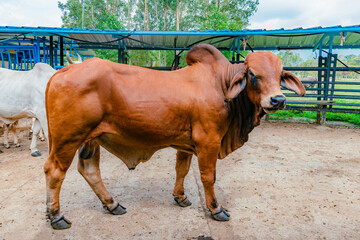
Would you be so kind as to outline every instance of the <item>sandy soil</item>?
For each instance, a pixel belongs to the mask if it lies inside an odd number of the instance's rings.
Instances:
[[[30,142],[23,135],[21,148],[1,149],[5,152],[0,155],[0,239],[204,239],[209,236],[215,239],[360,239],[360,128],[332,128],[310,124],[272,122],[264,123],[252,132],[248,143],[225,159],[218,162],[216,191],[219,202],[229,210],[232,219],[228,222],[217,222],[211,219],[205,206],[203,190],[195,156],[185,183],[186,192],[193,205],[187,208],[181,208],[175,205],[172,196],[175,174],[175,150],[167,149],[157,152],[150,161],[140,165],[133,171],[128,171],[125,165],[114,156],[102,149],[102,175],[106,186],[121,204],[127,207],[128,213],[121,216],[115,216],[105,213],[100,202],[85,181],[76,170],[76,159],[67,174],[61,193],[61,204],[63,213],[72,221],[73,225],[69,230],[53,231],[45,218],[45,181],[42,167],[47,155],[47,145],[42,141],[39,148],[44,156],[32,158],[28,149]]]

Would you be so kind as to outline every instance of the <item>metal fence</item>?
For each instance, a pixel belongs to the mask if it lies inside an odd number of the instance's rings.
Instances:
[[[308,87],[306,96],[301,98],[297,97],[297,95],[284,90],[285,94],[288,98],[288,102],[286,110],[315,111],[318,113],[317,121],[323,124],[326,120],[326,112],[353,113],[360,113],[360,80],[352,79],[354,80],[349,80],[341,78],[336,78],[336,73],[343,71],[360,71],[360,67],[338,67],[337,64],[338,61],[337,54],[332,54],[328,53],[326,57],[320,56],[318,60],[318,67],[285,67],[284,69],[291,71],[316,71],[318,76],[316,81],[303,81],[304,85]]]
[[[77,56],[78,52],[73,41],[67,41],[61,37],[55,39],[51,36],[47,38],[45,37],[37,37],[34,39],[22,40],[18,40],[14,39],[6,40],[1,41],[0,48],[0,67],[15,70],[28,70],[32,69],[35,64],[39,62],[43,62],[48,64],[57,69],[64,67],[64,54],[68,51],[70,56]]]

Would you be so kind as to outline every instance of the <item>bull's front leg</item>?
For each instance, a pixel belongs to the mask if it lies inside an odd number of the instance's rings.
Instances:
[[[30,146],[31,154],[31,156],[36,157],[41,156],[41,154],[39,150],[37,148],[37,136],[39,132],[41,129],[40,122],[36,119],[33,126],[33,134]]]
[[[208,145],[199,149],[198,156],[199,168],[202,182],[204,187],[207,208],[211,211],[211,215],[215,220],[222,221],[227,221],[230,219],[230,215],[217,201],[214,190],[214,185],[216,178],[216,164],[218,156],[220,146],[212,146]]]
[[[174,199],[179,206],[184,207],[190,206],[192,204],[188,199],[184,192],[184,188],[183,183],[184,185],[184,180],[190,168],[192,156],[192,154],[180,151],[177,151],[176,162],[176,181],[175,186],[173,192]]]

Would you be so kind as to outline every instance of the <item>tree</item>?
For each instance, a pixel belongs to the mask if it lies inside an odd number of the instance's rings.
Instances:
[[[258,4],[258,0],[69,0],[65,3],[58,2],[58,6],[62,12],[63,27],[81,28],[82,24],[85,28],[108,29],[118,29],[159,30],[165,31],[174,30],[205,30],[209,29],[213,30],[230,29],[236,30],[245,28],[249,22],[249,18],[256,10]],[[159,52],[153,51],[132,51],[128,54],[132,57],[131,63],[146,66],[150,66],[170,65],[174,57],[174,51],[163,51]],[[117,61],[117,50],[96,50],[96,54],[102,58],[106,58],[113,61]],[[82,7],[84,4],[84,22],[82,22]]]
[[[303,61],[301,57],[300,58],[300,54],[290,50],[285,50],[287,51],[280,51],[280,53],[276,55],[281,59],[283,66],[299,66]]]
[[[318,65],[318,60],[313,58],[308,58],[310,59],[307,59],[300,64],[301,67],[317,67]],[[301,71],[299,72],[301,77],[305,77],[309,76],[313,77],[317,77],[318,74],[317,71]]]
[[[341,54],[338,58],[338,59],[345,63],[347,66],[352,67],[360,67],[360,55],[350,54],[348,55],[342,56]],[[355,72],[338,72],[337,75],[341,74],[341,77],[345,78],[360,79],[360,74],[359,74]],[[338,65],[341,65],[339,62]]]

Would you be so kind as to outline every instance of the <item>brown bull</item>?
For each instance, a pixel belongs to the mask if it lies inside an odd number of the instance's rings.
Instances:
[[[251,130],[260,123],[260,119],[265,112],[272,112],[285,107],[285,98],[280,89],[281,85],[301,95],[305,95],[305,89],[299,80],[292,74],[283,70],[281,62],[277,56],[268,52],[249,53],[244,64],[232,65],[213,45],[201,44],[191,49],[186,56],[188,67],[172,72],[165,72],[115,63],[95,58],[82,63],[66,67],[59,71],[51,78],[46,91],[46,105],[48,120],[50,153],[44,167],[46,175],[47,193],[47,212],[53,228],[58,229],[70,228],[71,224],[60,212],[59,196],[62,183],[77,151],[80,147],[78,169],[109,212],[113,214],[123,214],[127,211],[118,203],[106,189],[101,179],[99,166],[101,145],[123,161],[129,169],[133,169],[141,162],[147,161],[157,150],[168,147],[178,149],[176,161],[176,181],[173,193],[175,201],[181,206],[185,207],[191,204],[184,193],[183,181],[188,172],[193,154],[198,157],[199,166],[206,197],[206,204],[215,220],[228,221],[230,216],[217,202],[214,191],[216,163],[218,158],[222,159],[245,143]]]

